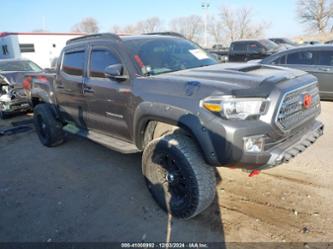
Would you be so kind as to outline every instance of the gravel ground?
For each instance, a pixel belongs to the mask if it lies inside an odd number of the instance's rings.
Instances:
[[[0,137],[0,242],[25,241],[74,241],[78,242],[111,241],[165,241],[170,237],[171,241],[240,242],[251,242],[256,241],[273,242],[328,242],[333,240],[333,140],[333,102],[322,102],[323,113],[320,118],[326,125],[325,135],[313,146],[291,163],[265,172],[258,177],[250,178],[244,173],[238,170],[219,169],[218,173],[222,179],[217,187],[218,197],[212,206],[197,218],[187,221],[173,219],[160,210],[154,202],[146,188],[141,172],[141,155],[123,155],[109,150],[97,144],[74,136],[63,146],[51,149],[41,146],[33,130],[25,133]],[[8,126],[11,121],[25,119],[26,115],[5,121],[0,121],[0,128]]]

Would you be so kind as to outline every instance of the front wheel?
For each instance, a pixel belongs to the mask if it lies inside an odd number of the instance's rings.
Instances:
[[[215,197],[216,181],[215,173],[213,168],[206,164],[202,158],[201,153],[194,141],[185,135],[176,131],[176,133],[164,136],[149,143],[144,151],[142,160],[143,174],[145,177],[148,188],[155,200],[161,208],[178,218],[189,219],[199,214],[207,208],[213,201]]]

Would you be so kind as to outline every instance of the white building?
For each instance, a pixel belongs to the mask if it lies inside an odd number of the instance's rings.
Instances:
[[[59,56],[61,51],[66,44],[66,42],[70,39],[84,35],[79,33],[38,33],[40,32],[24,33],[0,32],[0,59],[18,58],[22,58],[31,60],[36,63],[43,68],[51,68],[55,58]]]

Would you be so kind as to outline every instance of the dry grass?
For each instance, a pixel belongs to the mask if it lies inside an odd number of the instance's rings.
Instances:
[[[302,41],[316,41],[325,42],[331,40],[333,40],[333,33],[322,33],[318,34],[318,33],[316,34],[307,34],[300,36],[295,37],[293,40],[299,43],[302,43]]]

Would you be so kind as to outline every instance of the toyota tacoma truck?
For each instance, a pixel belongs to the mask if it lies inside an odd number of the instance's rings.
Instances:
[[[220,64],[197,45],[179,36],[161,33],[157,34],[130,36],[118,36],[114,34],[96,34],[70,40],[60,55],[55,74],[30,74],[26,79],[30,83],[25,85],[31,104],[34,109],[34,122],[41,144],[50,147],[57,146],[65,142],[67,133],[77,134],[122,153],[135,153],[142,152],[142,171],[149,190],[156,201],[164,210],[179,218],[189,219],[199,214],[211,204],[215,196],[216,182],[216,167],[240,168],[254,176],[259,172],[288,162],[313,144],[323,133],[323,124],[316,120],[321,110],[317,79],[313,76],[301,71],[271,66],[240,64]]]

